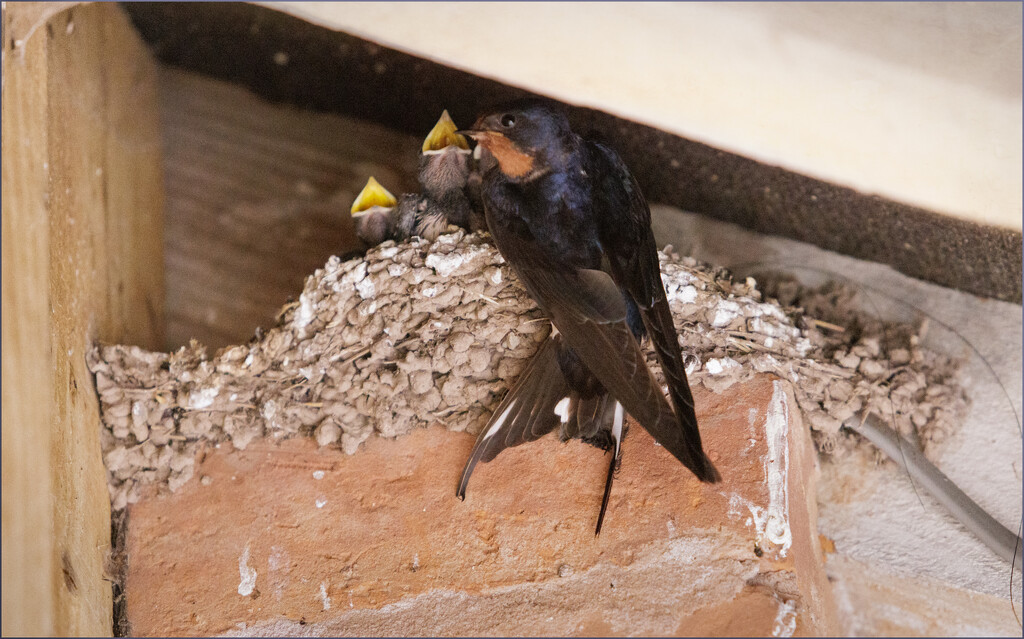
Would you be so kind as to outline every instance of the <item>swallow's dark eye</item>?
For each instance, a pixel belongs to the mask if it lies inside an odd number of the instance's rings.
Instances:
[[[514,126],[516,122],[515,116],[511,114],[505,114],[501,116],[500,121],[501,125],[507,128],[510,128]]]

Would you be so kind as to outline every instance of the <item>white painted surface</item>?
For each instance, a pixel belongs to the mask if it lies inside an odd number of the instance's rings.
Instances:
[[[1021,8],[1020,3],[357,3],[259,3],[395,48],[583,106],[591,106],[736,153],[822,179],[960,217],[1020,230],[1022,181]]]

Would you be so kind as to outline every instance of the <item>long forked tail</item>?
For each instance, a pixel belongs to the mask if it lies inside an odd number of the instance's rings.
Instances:
[[[647,329],[652,341],[669,389],[669,395],[674,409],[671,415],[667,414],[667,406],[662,405],[652,427],[644,424],[656,439],[661,444],[694,473],[701,482],[715,483],[721,480],[721,476],[703,449],[692,397],[682,360],[681,353],[667,300],[662,296],[650,309],[642,311]]]
[[[600,535],[610,498],[611,490],[615,472],[621,457],[621,446],[623,435],[624,410],[622,405],[616,401],[614,416],[611,433],[614,444],[601,506],[595,532],[595,537]]]
[[[570,394],[558,362],[559,337],[554,335],[547,339],[527,366],[516,383],[508,392],[480,434],[463,472],[457,491],[457,496],[464,500],[468,482],[477,463],[490,461],[504,449],[537,439],[548,433],[562,422],[555,410],[561,400]]]
[[[457,491],[457,496],[464,500],[468,482],[477,463],[490,461],[506,448],[537,439],[560,425],[562,440],[576,437],[606,449],[610,448],[612,453],[595,534],[599,536],[607,511],[615,472],[621,459],[621,446],[624,435],[625,408],[606,393],[583,399],[569,389],[560,368],[557,357],[560,341],[556,334],[545,342],[500,404],[480,434],[464,469]]]

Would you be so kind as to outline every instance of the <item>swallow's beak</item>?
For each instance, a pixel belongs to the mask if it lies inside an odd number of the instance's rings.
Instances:
[[[459,133],[478,139],[490,135],[499,135],[504,137],[503,130],[506,128],[501,125],[500,121],[501,113],[495,113],[493,114],[481,116],[477,120],[469,130],[459,131]]]
[[[374,207],[380,207],[389,208],[394,207],[397,203],[397,199],[371,176],[362,190],[355,199],[350,209],[351,215],[355,218],[363,216]]]
[[[441,151],[451,146],[468,151],[469,145],[465,137],[458,132],[455,124],[445,109],[440,118],[423,142],[421,150],[424,154]]]
[[[483,129],[474,128],[474,129],[459,130],[457,133],[466,137],[468,137],[479,143],[480,142],[487,139],[492,136],[501,134],[494,131]]]
[[[495,141],[505,137],[498,119],[499,115],[487,115],[479,118],[470,129],[460,130],[455,133],[471,138],[486,147],[489,141]]]

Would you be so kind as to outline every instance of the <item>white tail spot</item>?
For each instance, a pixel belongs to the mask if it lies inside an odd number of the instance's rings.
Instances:
[[[556,405],[553,412],[558,416],[559,416],[562,423],[567,423],[569,420],[569,413],[570,397],[563,397]]]
[[[620,448],[622,435],[622,430],[624,419],[624,408],[617,400],[615,406],[614,420],[612,430],[612,435],[615,441],[615,455],[618,456]]]
[[[495,435],[500,429],[504,423],[513,407],[515,406],[517,400],[513,400],[489,429],[484,437],[485,440]]]

